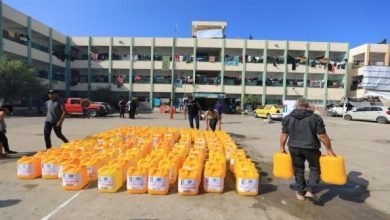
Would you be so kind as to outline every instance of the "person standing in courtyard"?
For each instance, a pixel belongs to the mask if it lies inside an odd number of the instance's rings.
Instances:
[[[53,90],[49,90],[48,95],[50,99],[46,102],[47,112],[47,114],[44,126],[44,136],[47,150],[48,148],[49,150],[52,146],[51,139],[51,132],[53,129],[56,135],[59,139],[60,139],[65,143],[69,142],[66,138],[62,133],[62,126],[66,113],[63,101],[59,98],[58,93],[57,91]]]
[[[175,108],[173,104],[171,103],[169,110],[170,116],[170,120],[174,120],[174,118]]]
[[[221,123],[222,116],[223,110],[223,105],[221,100],[218,100],[218,101],[214,107],[215,111],[219,114],[220,122]]]
[[[287,116],[282,121],[282,132],[280,136],[280,152],[286,153],[285,146],[286,142],[289,147],[289,151],[292,159],[295,179],[297,187],[296,198],[303,201],[306,197],[312,200],[316,200],[315,189],[320,180],[320,165],[319,160],[321,155],[320,148],[322,142],[326,148],[328,156],[336,156],[332,149],[331,142],[327,134],[323,120],[319,115],[315,114],[308,108],[310,107],[306,99],[300,97],[296,102],[296,108]],[[308,161],[310,172],[308,181],[306,181],[304,176],[305,166],[305,161]]]
[[[219,113],[214,109],[215,108],[210,107],[206,114],[205,118],[206,124],[206,130],[209,130],[209,128],[214,132],[216,129],[218,124],[218,130],[221,130],[221,122]]]
[[[131,102],[129,104],[129,118],[131,119],[135,119],[136,110],[138,106],[138,104],[136,98],[132,98]]]
[[[8,140],[6,136],[6,132],[7,132],[6,128],[7,128],[5,120],[6,115],[11,113],[13,110],[12,106],[8,105],[3,105],[0,109],[0,144],[3,146],[5,155],[6,154],[14,154],[18,153],[18,152],[10,150],[9,147]]]
[[[81,98],[80,106],[81,104],[83,114],[83,118],[88,118],[89,120],[88,108],[90,104],[91,103],[87,100],[89,99],[84,98],[82,100]]]
[[[199,103],[196,100],[195,101],[191,95],[189,97],[188,95],[187,103],[186,101],[184,112],[184,118],[186,119],[188,113],[188,117],[191,129],[192,128],[194,128],[193,120],[194,121],[195,119],[196,128],[199,129],[199,121],[201,117],[201,108]]]
[[[125,99],[121,99],[118,104],[120,111],[120,116],[121,118],[125,118],[125,114],[126,104],[124,100]]]

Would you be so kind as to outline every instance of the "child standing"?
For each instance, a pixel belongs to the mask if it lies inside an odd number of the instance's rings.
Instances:
[[[171,104],[169,110],[170,116],[170,120],[174,120],[174,116],[175,110],[174,106]]]

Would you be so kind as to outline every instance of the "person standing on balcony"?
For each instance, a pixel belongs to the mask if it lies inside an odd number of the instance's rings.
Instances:
[[[51,136],[51,132],[53,129],[56,135],[59,139],[60,139],[65,143],[69,142],[66,138],[62,133],[62,126],[66,113],[65,109],[64,104],[59,98],[58,96],[58,92],[54,90],[49,90],[48,95],[50,99],[46,102],[47,112],[47,114],[44,126],[44,136],[47,150],[48,148],[49,150],[52,146],[51,139],[50,134]]]
[[[285,146],[288,138],[289,151],[292,159],[295,178],[297,187],[296,198],[299,200],[303,200],[308,197],[311,200],[316,200],[317,198],[314,191],[320,180],[320,161],[321,151],[320,153],[321,142],[324,144],[327,150],[327,154],[331,156],[336,156],[332,149],[330,140],[326,132],[324,123],[321,117],[313,112],[306,99],[300,97],[296,102],[296,108],[282,120],[282,132],[280,136],[280,152],[286,153]],[[305,161],[308,161],[310,172],[308,181],[306,182],[304,175],[305,167]]]
[[[185,120],[187,116],[188,113],[188,117],[191,129],[192,128],[194,128],[194,126],[193,122],[195,119],[196,128],[199,129],[199,120],[201,117],[201,108],[199,103],[195,100],[193,98],[190,94],[185,105],[184,116]]]
[[[4,149],[5,154],[14,154],[18,153],[18,152],[10,150],[9,147],[8,140],[6,136],[6,132],[7,132],[6,128],[7,128],[5,121],[5,119],[6,115],[12,112],[13,110],[12,106],[8,105],[3,105],[0,109],[0,144]]]

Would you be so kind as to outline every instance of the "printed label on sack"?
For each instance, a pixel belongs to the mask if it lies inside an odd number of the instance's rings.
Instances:
[[[42,175],[45,176],[58,176],[58,166],[54,164],[42,164]]]
[[[179,183],[178,187],[178,191],[184,193],[191,193],[196,192],[196,180],[194,179],[179,179],[178,183]]]
[[[140,190],[145,189],[146,185],[146,177],[144,176],[128,176],[127,187],[129,189]]]
[[[99,176],[98,181],[98,189],[109,189],[107,190],[113,189],[114,185],[114,177],[108,176]]]
[[[90,179],[95,179],[97,176],[97,171],[96,167],[92,166],[87,166],[87,174]]]
[[[238,178],[238,186],[237,190],[241,192],[258,192],[258,183],[257,179],[246,179]]]
[[[81,182],[81,175],[79,174],[68,174],[66,173],[62,175],[62,185],[65,186],[80,186]]]
[[[33,174],[33,165],[27,164],[17,164],[17,175],[20,176],[29,176]]]
[[[206,190],[215,191],[223,191],[224,184],[224,180],[223,178],[215,177],[205,177],[204,180],[204,185]]]
[[[159,177],[149,176],[148,189],[152,190],[161,191],[166,190],[167,186],[167,182],[165,178],[161,177]]]

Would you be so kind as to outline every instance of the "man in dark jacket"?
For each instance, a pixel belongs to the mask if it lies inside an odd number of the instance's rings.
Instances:
[[[186,103],[185,104],[184,115],[184,119],[186,119],[188,113],[188,117],[190,125],[191,128],[195,128],[194,127],[193,121],[195,120],[195,125],[198,130],[199,128],[199,121],[201,117],[201,107],[199,103],[195,100],[193,98],[191,95],[189,95]]]
[[[285,146],[286,142],[289,147],[289,151],[293,162],[293,166],[296,184],[297,184],[297,189],[296,196],[298,200],[304,200],[306,197],[310,199],[317,199],[314,193],[314,189],[320,179],[320,168],[319,159],[321,155],[320,149],[322,141],[327,150],[327,155],[336,156],[332,149],[330,140],[326,132],[324,123],[322,119],[319,115],[313,113],[309,108],[308,102],[303,97],[296,100],[296,108],[287,116],[282,120],[282,132],[280,138],[280,152],[286,153]],[[306,159],[308,161],[310,170],[309,178],[307,183],[304,176],[305,164]]]

